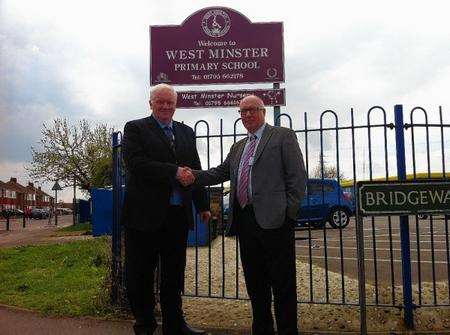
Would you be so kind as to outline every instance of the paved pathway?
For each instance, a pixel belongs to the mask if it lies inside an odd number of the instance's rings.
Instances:
[[[58,226],[56,227],[53,220],[49,225],[48,219],[40,220],[29,220],[27,219],[25,228],[23,228],[22,219],[10,219],[10,230],[6,232],[6,223],[4,219],[0,219],[0,248],[20,246],[35,244],[55,243],[58,238],[52,237],[55,231],[59,228],[72,225],[72,215],[67,215],[58,217]]]
[[[23,310],[0,306],[0,335],[55,335],[59,334],[82,335],[106,335],[133,334],[132,330],[131,321],[106,321],[87,318],[82,318],[78,319],[70,318],[43,317],[35,313]]]
[[[60,334],[81,335],[132,335],[132,321],[128,320],[120,320],[114,321],[89,318],[45,317],[30,311],[0,305],[0,335],[56,335]],[[383,334],[396,335],[404,334],[417,335],[427,335],[450,334],[450,330],[447,332],[412,332],[368,333],[379,335]],[[210,335],[243,335],[247,333],[237,331],[209,330]],[[349,334],[357,334],[347,332],[343,333],[339,332],[301,332],[302,335]],[[161,335],[161,330],[159,326],[154,335]]]

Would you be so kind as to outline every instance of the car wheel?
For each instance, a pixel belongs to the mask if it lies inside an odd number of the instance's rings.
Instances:
[[[331,211],[331,212],[329,216],[329,221],[330,225],[334,228],[345,228],[349,223],[350,217],[346,209],[340,208],[336,208]]]

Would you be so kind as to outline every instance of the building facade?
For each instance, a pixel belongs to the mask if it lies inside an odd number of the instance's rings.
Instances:
[[[27,186],[24,186],[17,182],[17,178],[11,177],[8,182],[4,182],[0,181],[0,209],[12,209],[29,210],[33,208],[41,208],[48,209],[53,206],[54,198],[42,191],[41,187],[36,188],[33,183],[29,182]]]

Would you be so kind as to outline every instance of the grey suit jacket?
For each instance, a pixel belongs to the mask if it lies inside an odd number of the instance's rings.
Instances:
[[[251,176],[252,196],[252,202],[257,222],[263,229],[272,229],[281,227],[286,220],[286,216],[292,220],[296,220],[300,203],[304,197],[307,178],[302,155],[295,132],[287,128],[270,126],[267,123],[255,153]],[[239,164],[247,138],[245,138],[233,144],[224,162],[217,167],[204,171],[194,171],[196,178],[196,185],[200,186],[213,185],[230,180],[230,204],[227,227],[226,228],[228,233],[233,226],[233,207],[235,203]]]

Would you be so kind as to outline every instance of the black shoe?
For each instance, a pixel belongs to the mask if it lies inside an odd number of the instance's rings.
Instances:
[[[153,335],[157,327],[157,325],[136,325],[136,323],[133,327],[135,335]]]
[[[206,331],[197,329],[191,327],[185,322],[183,322],[180,329],[181,335],[205,335],[207,334]]]

